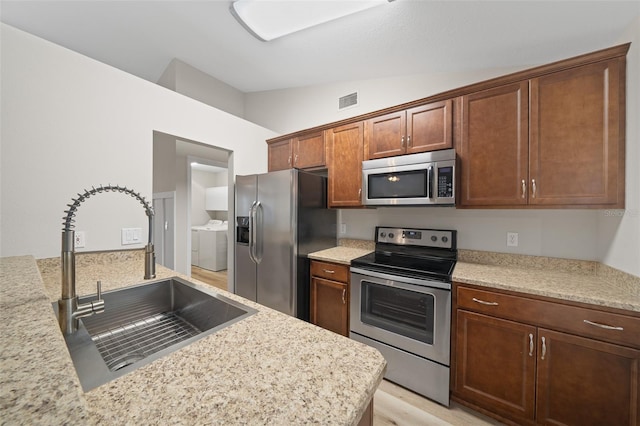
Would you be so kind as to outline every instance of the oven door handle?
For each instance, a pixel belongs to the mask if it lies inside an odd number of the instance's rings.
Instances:
[[[447,290],[451,290],[451,284],[442,282],[433,281],[426,279],[424,280],[378,272],[368,270],[355,267],[350,267],[350,272],[355,273],[370,277],[378,278],[386,280],[394,281],[411,284],[418,285],[425,287],[435,288]]]

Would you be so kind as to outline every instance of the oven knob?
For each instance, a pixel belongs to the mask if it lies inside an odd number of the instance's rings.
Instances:
[[[390,233],[388,234],[389,238],[394,238],[394,234],[392,233]]]
[[[442,242],[446,243],[447,241],[448,243],[448,237],[444,236],[441,238]]]
[[[431,240],[432,242],[436,242],[437,240],[437,238],[434,234],[432,237],[431,235]]]
[[[385,238],[386,237],[386,233],[385,232],[381,232],[380,235],[381,238]]]

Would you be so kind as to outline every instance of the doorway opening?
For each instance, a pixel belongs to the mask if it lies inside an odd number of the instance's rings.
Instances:
[[[193,227],[202,227],[215,224],[209,221],[227,222],[227,228],[220,239],[226,246],[225,264],[214,281],[204,276],[193,276],[200,280],[232,292],[234,255],[233,248],[231,232],[234,226],[228,226],[228,217],[234,217],[233,188],[233,152],[219,147],[160,132],[154,131],[153,140],[153,188],[154,200],[158,200],[156,204],[164,213],[162,219],[155,220],[154,229],[156,252],[163,255],[157,258],[158,263],[190,277],[193,273],[191,266],[195,259],[198,267],[199,257],[194,259]],[[206,189],[223,185],[215,183],[209,187],[206,179],[202,180],[198,170],[192,170],[191,163],[198,163],[204,166],[216,167],[216,182],[224,182],[225,190],[218,189],[214,190],[222,193],[221,198],[225,199],[226,190],[227,211],[222,210],[222,204],[214,204],[209,211],[206,205]],[[195,243],[200,244],[199,238]]]

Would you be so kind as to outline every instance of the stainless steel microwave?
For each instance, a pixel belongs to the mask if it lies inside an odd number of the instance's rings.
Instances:
[[[362,173],[363,182],[362,201],[363,205],[382,206],[405,205],[428,205],[451,206],[455,205],[455,178],[456,156],[454,149],[443,150],[364,161]]]

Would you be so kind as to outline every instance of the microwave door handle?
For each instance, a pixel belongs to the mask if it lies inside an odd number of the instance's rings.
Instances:
[[[428,166],[427,171],[427,198],[430,198],[429,199],[433,198],[433,166]]]

